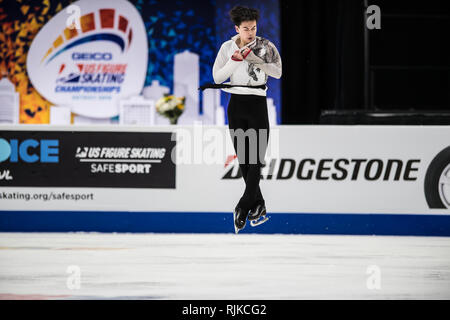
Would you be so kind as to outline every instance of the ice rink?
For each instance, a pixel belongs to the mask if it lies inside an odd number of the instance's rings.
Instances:
[[[428,237],[357,236],[221,234],[130,234],[76,233],[0,233],[0,299],[450,299],[450,238]]]

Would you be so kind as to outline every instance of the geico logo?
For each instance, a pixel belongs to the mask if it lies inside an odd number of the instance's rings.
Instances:
[[[16,139],[11,139],[9,142],[4,139],[0,139],[0,162],[4,161],[9,158],[9,161],[14,163],[20,160],[29,163],[33,163],[38,161],[46,163],[55,163],[59,162],[59,140],[43,139],[42,140],[28,139],[20,142]]]
[[[102,53],[98,52],[94,53],[85,53],[76,52],[72,53],[72,59],[75,60],[94,60],[98,61],[101,60],[105,60],[107,61],[112,59],[112,54],[110,53]]]

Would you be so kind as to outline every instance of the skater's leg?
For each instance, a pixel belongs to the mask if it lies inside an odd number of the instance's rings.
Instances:
[[[243,175],[244,181],[246,185],[246,178],[247,169],[248,165],[245,158],[248,153],[249,145],[242,140],[242,135],[248,128],[248,121],[246,117],[247,115],[244,108],[245,106],[245,102],[241,96],[237,95],[231,95],[227,110],[229,128],[231,137],[233,144],[234,149],[236,153],[238,160],[239,166]],[[238,206],[243,205],[239,201]]]
[[[249,166],[248,164],[244,164],[239,166],[244,179],[247,185],[247,176],[249,168]],[[256,203],[259,204],[265,204],[265,202],[261,192],[260,186],[258,185],[256,196]]]
[[[228,120],[228,126],[230,130],[230,133],[233,144],[240,166],[245,163],[243,156],[245,155],[241,152],[237,152],[242,150],[240,145],[238,149],[238,143],[240,143],[239,134],[240,130],[244,131],[248,129],[248,121],[245,116],[244,110],[242,108],[242,103],[236,95],[231,95],[231,96],[227,110]]]
[[[264,204],[259,186],[261,172],[261,168],[264,162],[264,158],[267,150],[270,126],[269,124],[266,100],[266,97],[256,97],[254,103],[251,104],[252,112],[252,116],[249,120],[248,124],[249,126],[249,130],[253,129],[256,136],[256,143],[250,143],[249,156],[249,163],[247,167],[243,169],[247,171],[245,175],[246,187],[244,194],[240,201],[240,202],[243,207],[250,208],[259,203]]]

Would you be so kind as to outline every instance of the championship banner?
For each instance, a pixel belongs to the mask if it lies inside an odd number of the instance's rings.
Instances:
[[[34,39],[29,50],[27,58],[27,68],[32,84],[44,97],[55,105],[70,106],[72,112],[88,117],[101,118],[113,117],[119,114],[118,98],[139,94],[143,87],[147,70],[147,38],[144,24],[139,13],[131,3],[125,0],[81,0],[72,3],[67,9],[59,12],[41,29]]]
[[[205,124],[225,125],[227,121],[226,105],[228,96],[219,90],[208,90],[202,93],[197,89],[201,85],[212,81],[212,65],[222,41],[229,38],[234,30],[221,20],[228,9],[229,3],[206,0],[196,7],[185,1],[95,0],[39,0],[33,1],[11,0],[0,0],[0,100],[2,104],[0,115],[0,124],[42,124],[75,126],[80,125],[139,125],[143,126],[168,125],[173,119],[156,107],[156,102],[168,94],[184,101],[181,115],[177,123],[186,125],[201,120]],[[269,19],[261,20],[259,26],[266,30],[265,34],[280,48],[279,7],[277,0],[271,0],[257,5],[268,14]],[[270,123],[280,123],[281,97],[281,82],[277,79],[269,80],[268,107]]]

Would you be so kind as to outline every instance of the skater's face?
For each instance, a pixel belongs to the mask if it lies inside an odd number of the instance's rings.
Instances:
[[[242,44],[245,45],[249,43],[255,39],[257,30],[257,25],[256,20],[253,20],[249,21],[243,21],[239,26],[235,26],[235,31],[239,34],[241,41]]]

